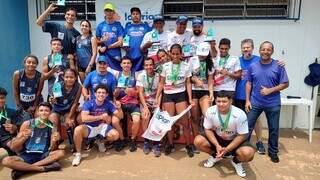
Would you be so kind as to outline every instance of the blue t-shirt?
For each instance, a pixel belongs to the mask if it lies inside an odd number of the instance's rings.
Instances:
[[[89,112],[89,115],[96,116],[98,116],[104,113],[108,113],[109,115],[113,115],[113,114],[116,110],[115,106],[109,100],[105,100],[103,104],[101,105],[97,105],[96,100],[92,99],[90,100],[85,102],[83,105],[82,111]],[[90,122],[89,122],[84,123],[90,126],[94,126],[92,127],[98,126],[101,124],[102,120],[98,119],[96,121]]]
[[[241,79],[238,79],[236,85],[235,99],[244,100],[246,99],[245,87],[246,85],[246,79],[245,79],[247,71],[249,67],[252,63],[257,62],[261,59],[259,58],[261,57],[254,55],[250,58],[252,59],[244,59],[244,57],[243,56],[239,57],[241,68],[242,70],[242,74]]]
[[[259,61],[258,62],[252,63],[248,69],[246,77],[247,81],[251,82],[252,86],[251,97],[251,104],[260,107],[272,107],[276,106],[281,105],[281,103],[280,92],[274,92],[266,96],[262,96],[260,92],[262,88],[262,87],[271,88],[277,86],[277,85],[289,82],[287,74],[285,68],[279,65],[278,65],[277,61],[273,60],[268,64],[262,64],[259,59]]]
[[[148,24],[142,23],[138,24],[134,24],[128,23],[125,27],[125,35],[128,35],[130,39],[129,40],[129,51],[127,52],[127,56],[131,58],[133,61],[133,67],[132,69],[134,72],[143,69],[143,59],[143,55],[140,49],[140,46],[142,42],[144,35],[148,32],[152,30],[152,29]],[[140,62],[135,62],[138,61]]]
[[[62,54],[74,54],[76,50],[76,37],[80,35],[80,34],[75,28],[69,29],[67,29],[64,25],[53,22],[45,22],[42,28],[43,32],[48,32],[51,34],[51,38],[55,38],[54,37],[58,38],[62,40],[62,44],[63,48],[62,50]]]
[[[108,89],[109,92],[108,97],[109,100],[112,100],[113,96],[113,93],[117,85],[117,81],[115,77],[114,77],[112,73],[108,72],[105,74],[100,74],[96,71],[92,71],[94,72],[90,72],[86,77],[83,84],[85,88],[89,89],[91,99],[95,99],[94,92],[95,87],[100,84],[105,84]]]
[[[122,25],[121,26],[120,22],[116,21],[110,24],[109,25],[106,21],[103,21],[97,26],[96,31],[96,37],[101,38],[104,36],[106,36],[110,38],[103,44],[106,46],[110,45],[118,41],[118,38],[124,36],[124,31]],[[109,65],[112,69],[119,70],[117,71],[121,70],[120,62],[121,58],[121,48],[113,48],[105,51],[104,55],[107,57]]]
[[[76,54],[77,58],[78,66],[84,69],[86,69],[89,64],[90,61],[92,56],[92,45],[91,40],[93,36],[91,35],[83,39],[82,40],[81,35],[76,38]]]

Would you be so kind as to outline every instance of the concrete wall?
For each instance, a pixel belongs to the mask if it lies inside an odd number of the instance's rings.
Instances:
[[[285,96],[290,95],[299,96],[310,99],[311,95],[311,88],[303,83],[303,79],[309,72],[308,65],[313,62],[315,58],[320,56],[320,49],[318,45],[320,41],[320,22],[318,19],[320,16],[320,11],[318,11],[318,7],[320,7],[320,1],[316,0],[310,0],[302,2],[301,18],[298,22],[283,20],[229,20],[223,21],[205,22],[206,27],[212,26],[216,30],[217,34],[218,40],[224,37],[231,39],[232,43],[231,54],[240,55],[240,43],[243,38],[252,38],[257,46],[263,41],[268,40],[274,43],[275,49],[274,58],[282,59],[286,61],[286,69],[288,73],[290,81],[290,87],[282,93]],[[49,34],[42,32],[40,27],[35,26],[36,15],[35,0],[29,0],[29,19],[31,52],[42,58],[49,53],[49,42],[50,38]],[[297,120],[296,125],[301,128],[307,128],[307,109],[304,107],[299,107],[295,115]],[[292,113],[291,112],[292,108],[283,106],[282,110],[280,127],[289,127],[291,124]],[[166,29],[173,30],[176,22],[170,21],[166,23]],[[78,21],[75,27],[79,27]],[[95,26],[96,22],[92,22],[93,26]],[[257,54],[257,49],[256,47],[255,53]]]

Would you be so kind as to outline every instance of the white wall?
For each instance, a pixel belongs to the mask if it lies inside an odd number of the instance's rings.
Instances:
[[[318,45],[320,41],[320,22],[318,18],[320,17],[320,11],[318,11],[318,7],[320,7],[320,1],[316,0],[303,1],[301,12],[301,18],[298,22],[283,20],[230,20],[209,22],[205,22],[206,27],[211,26],[216,30],[218,39],[225,37],[231,39],[231,54],[240,55],[240,43],[243,38],[251,38],[254,40],[257,50],[260,43],[266,40],[273,42],[275,46],[274,58],[284,59],[286,62],[286,68],[290,82],[289,88],[283,91],[282,96],[292,95],[310,99],[311,95],[311,87],[307,86],[303,81],[305,76],[309,73],[308,65],[313,62],[316,57],[320,57],[320,49]],[[29,0],[29,15],[31,48],[31,52],[42,58],[50,52],[49,46],[50,34],[42,32],[41,28],[36,25],[36,15],[35,0]],[[306,107],[298,107],[295,115],[297,120],[296,127],[303,128],[307,128],[307,120],[308,116]],[[282,110],[280,127],[290,127],[292,115],[291,114],[291,108],[283,106]],[[175,23],[173,20],[166,23],[166,29],[174,29]],[[79,22],[76,23],[76,28],[79,29]],[[96,22],[92,22],[94,28],[95,26]],[[316,97],[314,101],[316,103]]]

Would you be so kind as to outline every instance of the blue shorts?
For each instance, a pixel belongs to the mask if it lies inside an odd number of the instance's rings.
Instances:
[[[102,123],[98,126],[93,126],[95,127],[86,124],[86,126],[88,129],[88,134],[87,138],[89,139],[96,138],[98,136],[103,137],[101,138],[105,138],[109,132],[110,131],[113,129],[113,126],[109,124],[103,123]]]
[[[44,153],[30,153],[24,152],[18,156],[24,160],[24,162],[31,164],[35,163],[44,159],[49,156],[49,151],[48,151]]]

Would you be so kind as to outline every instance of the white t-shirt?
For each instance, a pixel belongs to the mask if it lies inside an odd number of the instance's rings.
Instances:
[[[223,90],[230,91],[235,91],[236,85],[236,80],[227,75],[226,76],[222,76],[221,74],[216,71],[218,71],[222,70],[224,68],[230,73],[232,73],[241,70],[240,62],[238,57],[236,56],[230,55],[223,67],[220,63],[220,61],[222,61],[220,57],[217,57],[217,58],[214,62],[215,71],[214,76],[214,91],[219,91]]]
[[[159,85],[159,79],[160,75],[159,74],[155,72],[155,74],[153,78],[149,78],[149,82],[148,80],[147,73],[144,69],[139,75],[138,73],[137,79],[136,86],[145,88],[144,89],[144,97],[145,99],[147,104],[152,107],[155,103],[155,99],[157,91],[157,89]]]
[[[192,90],[208,90],[208,79],[206,75],[206,70],[207,66],[205,60],[200,62],[198,56],[194,56],[189,59],[189,63],[191,68],[192,74],[192,76],[194,76],[203,81],[204,83],[204,88],[200,87],[196,87],[194,83],[192,83]],[[214,71],[214,67],[211,68],[213,69],[208,70],[208,75],[212,75]],[[202,66],[200,65],[201,63],[202,65]]]
[[[197,47],[200,43],[204,42],[205,38],[205,36],[206,35],[202,34],[199,36],[192,35],[190,42],[191,46],[192,44],[192,48],[191,52],[192,56],[196,56],[196,51]]]
[[[227,129],[226,131],[223,131],[221,125],[218,114],[218,109],[216,105],[208,108],[204,121],[203,125],[205,129],[209,129],[215,131],[217,135],[219,135],[222,139],[227,140],[232,140],[239,134],[247,134],[249,131],[247,117],[244,111],[232,105],[231,108],[231,113]],[[221,116],[224,122],[225,121],[227,115],[221,115]]]
[[[170,47],[174,44],[180,44],[182,46],[190,44],[191,36],[192,36],[192,32],[188,30],[187,30],[183,33],[185,34],[177,34],[176,31],[174,31],[168,34],[168,41],[167,39],[168,45],[168,50],[170,50]]]
[[[165,78],[164,91],[165,94],[174,94],[186,91],[186,79],[190,77],[191,77],[191,69],[188,63],[181,61],[180,64],[174,64],[173,65],[172,61],[163,64],[163,69],[161,73],[161,76]],[[173,72],[178,69],[177,77],[175,81],[173,74]]]
[[[156,54],[160,48],[161,49],[168,50],[168,36],[169,32],[165,31],[160,34],[159,32],[159,37],[158,37],[160,42],[156,43],[153,43],[151,47],[149,48],[148,49],[148,57],[156,55]],[[142,42],[140,46],[141,47],[143,47],[148,41],[152,42],[152,33],[156,30],[152,30],[144,35]]]

